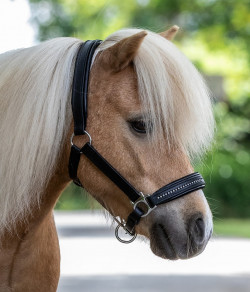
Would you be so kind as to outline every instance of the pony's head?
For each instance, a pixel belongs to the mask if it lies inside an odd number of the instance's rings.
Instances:
[[[91,136],[95,148],[133,185],[145,194],[151,194],[164,185],[193,172],[189,158],[201,153],[206,147],[211,138],[213,130],[213,121],[210,102],[206,88],[200,75],[194,67],[169,40],[160,35],[149,32],[132,29],[119,31],[108,37],[97,50],[90,77],[87,129]],[[198,254],[204,249],[212,233],[212,216],[203,192],[200,190],[158,207],[149,215],[141,220],[136,228],[136,232],[149,238],[152,251],[157,255],[168,259],[188,258]],[[128,198],[86,158],[82,156],[78,170],[78,177],[85,188],[97,200],[114,216],[126,219],[131,212],[132,206]],[[87,137],[75,138],[76,144],[80,147],[86,141]],[[171,31],[165,34],[168,38]]]
[[[151,194],[166,184],[193,172],[190,159],[201,154],[207,147],[211,139],[214,127],[210,100],[205,86],[199,73],[183,54],[168,40],[177,30],[173,29],[161,35],[136,29],[125,29],[117,32],[107,38],[97,49],[90,74],[89,87],[87,130],[91,136],[94,147],[136,188],[146,194]],[[70,180],[67,168],[70,150],[70,139],[73,129],[73,120],[70,101],[75,58],[81,42],[71,38],[63,38],[49,41],[31,48],[15,51],[0,55],[0,135],[1,139],[0,148],[0,235],[8,228],[12,230],[17,221],[23,220],[34,211],[32,216],[39,216],[44,206],[53,208],[56,199],[52,192],[59,184],[61,189]],[[196,191],[156,208],[136,226],[136,232],[149,239],[152,251],[163,258],[175,259],[191,257],[198,254],[204,249],[212,231],[212,216],[206,200],[202,191]],[[125,220],[133,207],[125,194],[85,157],[81,156],[77,175],[85,189],[113,215]],[[75,137],[74,142],[79,148],[88,140],[87,135]]]

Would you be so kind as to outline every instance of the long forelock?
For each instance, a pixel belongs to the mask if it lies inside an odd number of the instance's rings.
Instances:
[[[208,147],[213,137],[214,125],[211,102],[208,90],[201,75],[188,59],[180,52],[174,44],[157,34],[147,31],[147,35],[143,41],[133,62],[137,76],[139,95],[143,105],[149,121],[153,129],[152,139],[161,141],[163,137],[167,140],[168,145],[180,145],[190,157],[196,157],[201,155]],[[124,38],[139,32],[139,29],[125,29],[116,32],[107,38],[101,45],[99,50],[104,50]]]

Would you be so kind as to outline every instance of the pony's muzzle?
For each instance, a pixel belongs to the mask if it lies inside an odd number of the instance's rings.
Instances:
[[[211,236],[212,232],[212,226],[210,223],[208,218],[201,213],[198,212],[185,219],[177,218],[173,216],[166,217],[161,215],[156,215],[154,218],[154,222],[151,226],[150,230],[150,245],[153,252],[160,257],[169,259],[173,260],[180,259],[185,259],[193,257],[199,255],[205,248]]]

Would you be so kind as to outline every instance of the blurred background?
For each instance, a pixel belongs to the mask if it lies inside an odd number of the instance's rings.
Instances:
[[[123,1],[111,0],[0,0],[0,52],[20,47],[32,45],[51,38],[63,36],[71,36],[83,39],[103,39],[116,30],[126,27],[140,27],[157,32],[165,30],[176,23],[180,28],[174,42],[200,70],[206,79],[214,100],[214,111],[217,123],[215,139],[210,152],[205,156],[203,161],[196,162],[196,170],[201,172],[205,178],[207,185],[205,192],[214,215],[215,229],[215,234],[220,235],[246,238],[250,238],[250,99],[250,0],[129,0]],[[56,207],[59,210],[74,210],[94,208],[99,208],[98,204],[92,201],[81,189],[71,184],[62,195]]]

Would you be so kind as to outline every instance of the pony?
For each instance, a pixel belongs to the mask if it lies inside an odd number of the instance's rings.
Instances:
[[[82,41],[75,38],[56,38],[32,47],[11,51],[0,55],[0,258],[0,291],[56,291],[60,273],[60,255],[58,239],[53,216],[53,209],[61,193],[71,181],[68,171],[68,164],[70,152],[70,141],[73,130],[73,119],[70,101],[76,55]],[[208,148],[213,136],[214,122],[209,92],[199,72],[171,41],[178,28],[175,26],[160,34],[140,29],[126,29],[120,30],[107,37],[96,50],[93,58],[89,81],[89,92],[87,130],[91,135],[94,145],[111,164],[136,187],[146,193],[151,193],[168,183],[193,172],[192,161],[200,157]],[[173,260],[190,258],[199,254],[203,251],[212,233],[212,214],[202,191],[198,190],[168,203],[159,206],[140,221],[136,228],[137,233],[148,240],[153,253],[160,257]],[[115,184],[111,181],[85,157],[81,155],[77,175],[86,190],[112,215],[125,219],[132,210],[129,200]],[[85,134],[74,138],[74,142],[79,148],[89,139]]]

